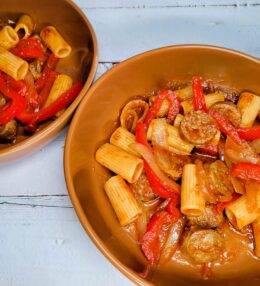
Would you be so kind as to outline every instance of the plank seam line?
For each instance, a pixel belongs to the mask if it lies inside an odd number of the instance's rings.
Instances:
[[[49,197],[69,197],[69,195],[65,194],[60,194],[46,195],[42,194],[44,195],[0,195],[0,198],[34,198]]]
[[[33,204],[24,204],[20,203],[4,202],[0,202],[0,205],[4,205],[19,206],[26,206],[34,208],[37,207],[55,208],[69,209],[73,209],[74,208],[69,206],[65,206],[49,205]]]
[[[87,7],[81,6],[80,8],[83,10],[97,10],[119,9],[154,9],[167,8],[198,8],[217,7],[231,7],[235,8],[242,7],[251,7],[260,6],[260,3],[243,3],[237,4],[239,3],[236,3],[232,4],[202,4],[196,5],[198,4],[182,5],[175,5],[155,6],[148,6],[144,5],[130,6],[124,6],[126,7],[118,6],[111,6],[105,7],[107,6],[93,7]]]

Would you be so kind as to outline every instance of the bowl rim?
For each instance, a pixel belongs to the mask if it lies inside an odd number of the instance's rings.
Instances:
[[[108,70],[97,79],[88,91],[88,95],[82,100],[76,112],[75,113],[69,128],[66,138],[64,150],[64,156],[63,160],[64,164],[64,172],[67,189],[69,195],[74,209],[81,223],[87,234],[98,249],[109,261],[114,266],[125,276],[137,285],[146,286],[155,285],[150,282],[142,278],[135,272],[127,266],[123,264],[120,260],[113,255],[102,241],[102,240],[91,225],[86,215],[85,214],[79,201],[73,184],[73,180],[70,171],[70,152],[72,141],[74,137],[73,135],[75,128],[88,101],[91,96],[107,77],[116,72],[128,64],[141,58],[150,56],[165,51],[183,49],[193,49],[193,48],[219,51],[238,56],[247,59],[256,63],[256,64],[260,64],[260,60],[257,58],[236,50],[219,46],[200,44],[181,44],[177,45],[173,45],[154,49],[140,53],[125,60]]]
[[[98,44],[96,35],[94,29],[89,20],[82,10],[71,0],[64,0],[68,5],[77,12],[82,19],[89,30],[91,38],[93,42],[93,59],[91,67],[86,81],[84,84],[82,89],[77,97],[66,109],[59,118],[55,120],[41,130],[35,134],[16,144],[11,145],[0,150],[0,163],[8,162],[25,156],[15,156],[24,151],[28,148],[33,146],[37,146],[37,143],[43,139],[44,141],[38,147],[44,146],[46,144],[52,139],[54,139],[55,132],[58,128],[64,124],[64,122],[70,118],[82,99],[84,98],[94,79],[96,72],[98,64]],[[29,153],[31,152],[26,152],[25,155]],[[47,138],[49,134],[51,137]],[[58,129],[58,134],[60,131]],[[34,147],[32,151],[35,149]]]

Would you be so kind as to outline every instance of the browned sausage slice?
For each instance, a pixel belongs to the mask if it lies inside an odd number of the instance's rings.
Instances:
[[[220,102],[215,104],[210,108],[216,110],[217,112],[227,119],[236,127],[237,127],[240,125],[241,119],[241,113],[238,109],[234,103],[230,102]]]
[[[223,221],[224,217],[222,212],[216,212],[214,206],[210,205],[208,207],[207,205],[203,214],[199,216],[188,216],[188,219],[191,225],[197,225],[204,228],[215,228],[219,226]]]
[[[206,113],[202,111],[193,111],[190,113],[186,114],[184,118],[181,122],[180,128],[182,133],[187,140],[197,145],[201,145],[206,143],[213,139],[217,131],[216,123],[212,117]]]
[[[218,232],[217,232],[213,230],[209,229],[207,230],[199,230],[192,233],[190,232],[188,236],[185,238],[184,242],[184,246],[188,254],[193,258],[196,263],[206,263],[214,261],[218,259],[223,252],[224,250],[224,241],[223,239]]]

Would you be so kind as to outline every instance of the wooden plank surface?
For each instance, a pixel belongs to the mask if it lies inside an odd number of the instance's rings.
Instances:
[[[68,198],[63,173],[63,155],[64,141],[67,131],[67,127],[54,141],[36,153],[11,164],[0,166],[0,280],[0,286],[61,285],[133,285],[120,273],[100,254],[83,230]],[[260,1],[208,0],[128,0],[75,0],[89,18],[97,34],[99,45],[99,64],[96,79],[111,67],[112,65],[136,54],[151,49],[172,44],[189,43],[201,43],[219,45],[243,51],[260,58]]]

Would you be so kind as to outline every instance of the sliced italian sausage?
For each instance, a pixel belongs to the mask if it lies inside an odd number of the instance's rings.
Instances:
[[[192,233],[190,232],[188,236],[185,238],[184,242],[184,246],[188,254],[193,258],[196,263],[206,263],[214,261],[218,259],[223,252],[224,250],[224,241],[223,239],[218,232],[217,232],[213,230],[209,229],[207,230],[199,230]]]
[[[215,135],[217,131],[217,127],[215,122],[213,118],[209,115],[206,113],[202,111],[193,111],[190,113],[186,114],[180,125],[180,129],[185,138],[189,141],[195,144],[200,145],[204,144],[212,140]]]
[[[216,212],[214,206],[210,205],[208,207],[207,205],[203,214],[199,216],[188,216],[188,219],[191,225],[197,225],[204,228],[215,228],[219,226],[223,221],[224,217],[222,212]]]
[[[236,127],[237,127],[240,125],[241,119],[241,113],[238,109],[234,103],[230,102],[219,102],[215,104],[210,108],[216,110],[218,113],[227,119]]]

